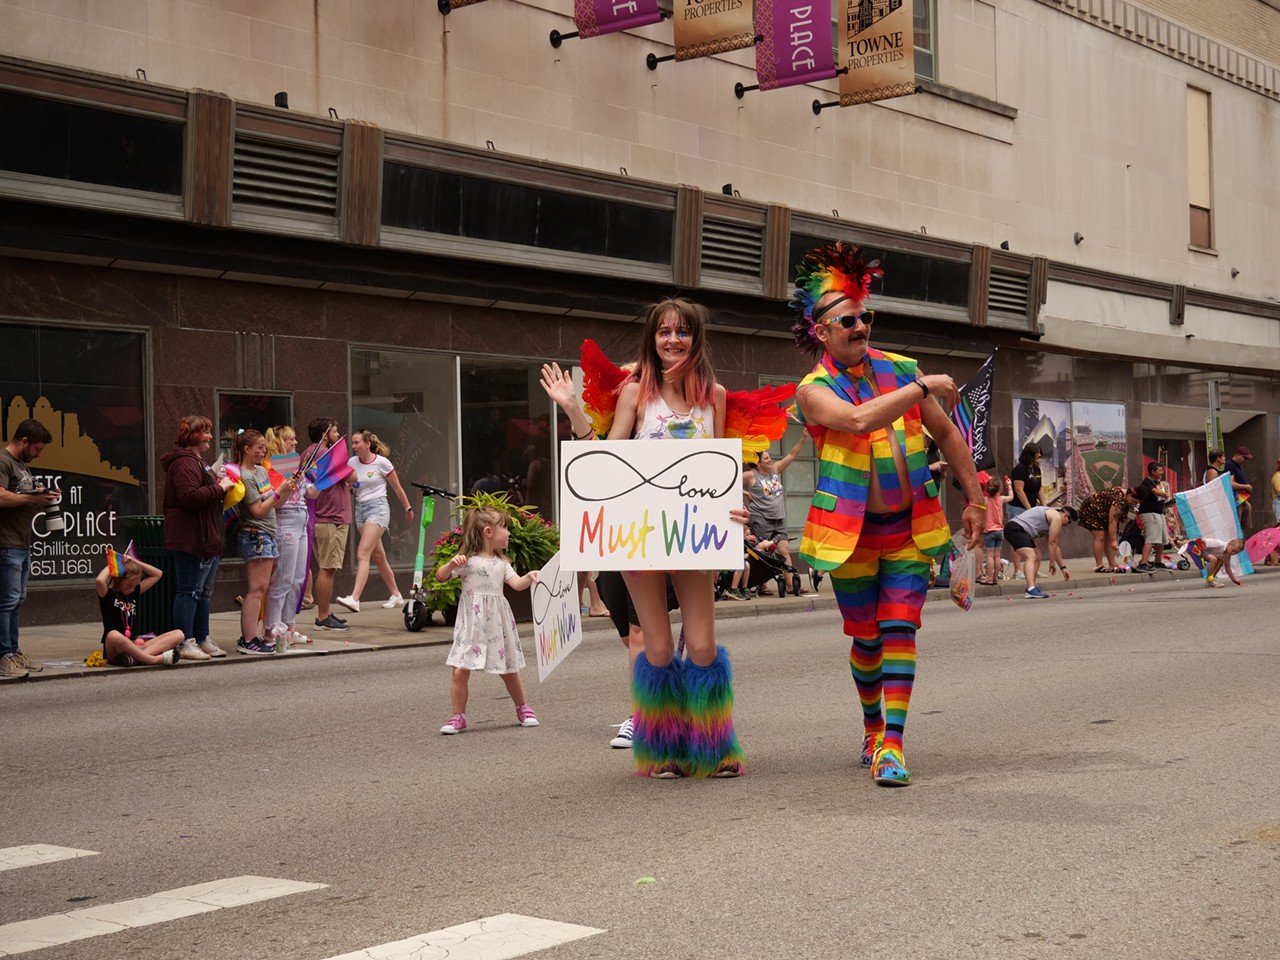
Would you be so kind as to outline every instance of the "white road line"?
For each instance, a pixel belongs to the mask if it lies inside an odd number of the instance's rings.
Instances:
[[[326,960],[419,960],[423,958],[447,957],[451,960],[507,960],[605,932],[599,929],[514,914],[502,914],[409,938],[332,957]]]
[[[95,851],[85,850],[42,844],[32,844],[16,847],[0,848],[0,871],[15,869],[82,857],[100,855]]]
[[[241,876],[164,891],[148,896],[0,926],[0,958],[124,930],[173,920],[188,916],[323,888],[328,885],[252,876]]]

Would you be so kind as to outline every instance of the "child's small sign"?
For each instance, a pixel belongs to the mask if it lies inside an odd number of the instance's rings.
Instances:
[[[576,572],[561,569],[560,554],[556,553],[540,571],[540,580],[531,586],[531,601],[539,679],[540,683],[581,643],[583,636],[579,595]]]
[[[560,530],[563,567],[574,570],[713,570],[741,568],[743,561],[743,525],[730,519],[729,511],[742,507],[741,467],[742,449],[741,439],[653,441],[640,440],[567,442],[562,447]]]

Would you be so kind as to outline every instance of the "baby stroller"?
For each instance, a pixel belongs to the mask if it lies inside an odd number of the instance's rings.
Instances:
[[[1136,520],[1129,520],[1118,538],[1118,544],[1126,544],[1130,547],[1126,561],[1131,557],[1135,561],[1141,557],[1144,544],[1143,536],[1140,526]],[[1165,567],[1169,568],[1171,564],[1180,570],[1188,570],[1190,566],[1190,561],[1183,550],[1173,551],[1173,545],[1169,542],[1164,543]],[[1173,560],[1170,554],[1176,554],[1177,560]],[[1125,551],[1121,550],[1121,555],[1125,556]]]
[[[801,579],[798,569],[787,563],[774,552],[746,543],[744,552],[748,574],[743,586],[747,588],[754,588],[771,580],[776,581],[779,598],[787,595],[789,582],[792,594],[799,597],[801,590]],[[718,601],[732,581],[732,571],[721,572],[716,582],[715,596]]]

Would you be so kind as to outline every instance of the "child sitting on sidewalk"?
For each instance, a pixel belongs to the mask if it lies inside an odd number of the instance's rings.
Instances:
[[[185,641],[183,631],[173,630],[144,641],[134,636],[138,598],[160,580],[162,571],[130,556],[123,556],[108,548],[107,564],[96,577],[95,582],[103,625],[102,643],[104,659],[111,665],[129,667],[136,663],[173,665],[179,663],[180,655],[176,648]]]

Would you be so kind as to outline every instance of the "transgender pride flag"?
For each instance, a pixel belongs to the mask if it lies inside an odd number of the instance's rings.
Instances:
[[[1175,503],[1189,540],[1212,538],[1226,542],[1242,536],[1235,500],[1231,487],[1231,475],[1227,473],[1210,482],[1189,491],[1175,493]],[[1229,560],[1244,574],[1254,573],[1253,565],[1246,553],[1242,552]],[[1201,568],[1202,576],[1207,574],[1207,569]]]

